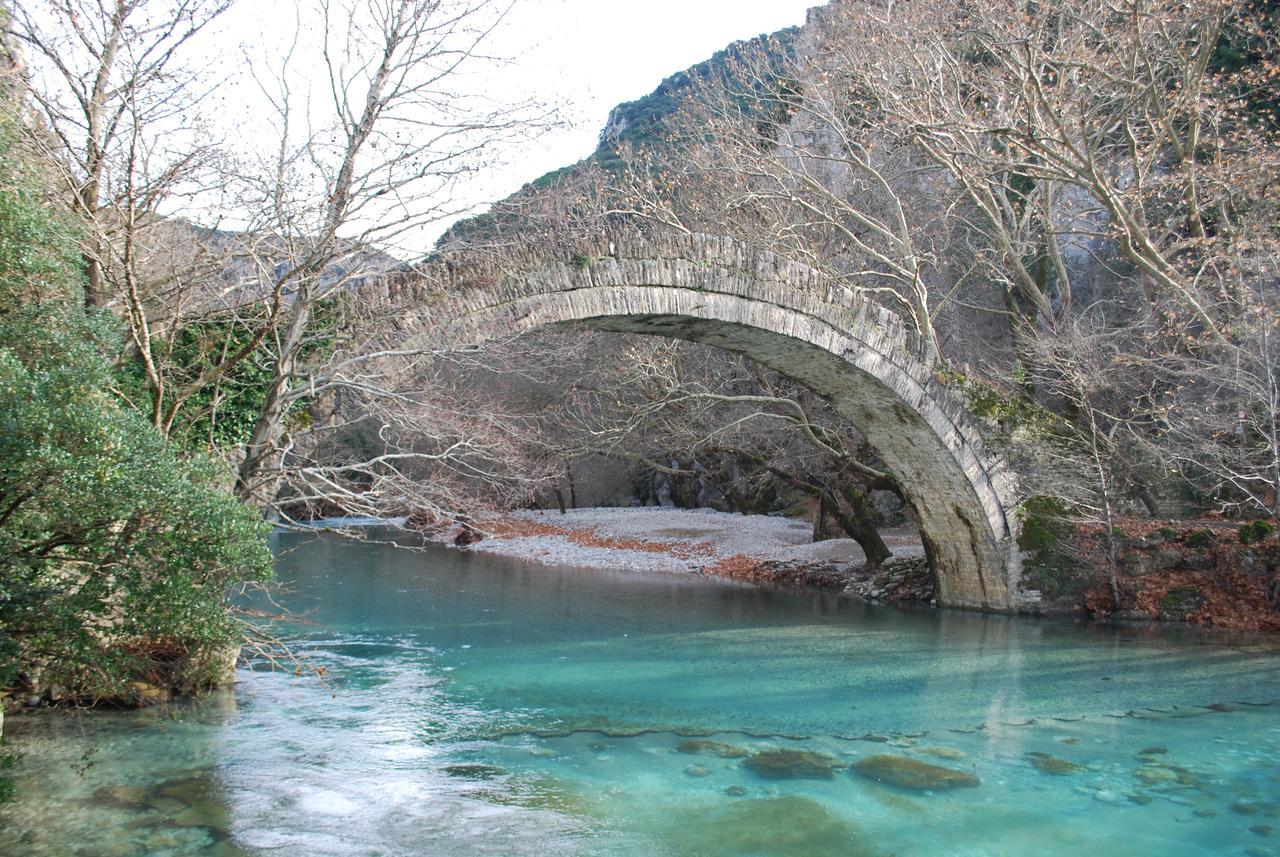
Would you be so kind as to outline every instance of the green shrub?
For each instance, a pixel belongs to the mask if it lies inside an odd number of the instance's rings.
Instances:
[[[1019,547],[1025,554],[1023,583],[1028,588],[1039,590],[1046,600],[1077,599],[1093,585],[1093,574],[1068,551],[1072,528],[1070,509],[1060,500],[1050,497],[1039,496],[1028,499],[1022,506],[1022,525],[1018,541]]]
[[[1056,550],[1068,539],[1071,533],[1070,515],[1067,506],[1060,500],[1051,497],[1037,496],[1028,499],[1022,506],[1022,524],[1018,542],[1021,550],[1038,555],[1047,554]]]
[[[1238,536],[1241,544],[1247,545],[1266,540],[1275,534],[1276,528],[1274,524],[1267,520],[1257,520],[1240,528]]]
[[[1184,539],[1184,543],[1187,547],[1194,548],[1200,548],[1207,547],[1213,544],[1215,540],[1214,531],[1207,529],[1199,529],[1188,534]]]
[[[27,162],[16,157],[0,124],[0,688],[24,677],[67,687],[73,695],[116,695],[133,675],[150,668],[149,646],[196,655],[237,641],[240,631],[223,602],[230,583],[270,576],[271,561],[261,517],[218,488],[226,476],[209,460],[179,456],[140,414],[118,400],[114,375],[102,348],[115,319],[85,314],[72,229],[58,212],[45,207]]]
[[[1161,601],[1161,615],[1169,619],[1185,619],[1187,615],[1200,609],[1203,603],[1203,597],[1198,589],[1193,586],[1179,586],[1170,590]]]

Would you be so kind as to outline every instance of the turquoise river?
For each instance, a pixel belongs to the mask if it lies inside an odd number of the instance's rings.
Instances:
[[[1280,855],[1280,644],[1263,638],[1171,629],[1089,627],[1067,622],[866,606],[829,594],[767,591],[694,576],[632,574],[527,564],[441,549],[418,551],[321,535],[276,536],[291,645],[327,673],[322,680],[252,663],[233,688],[193,703],[138,712],[50,713],[9,717],[5,734],[22,755],[14,772],[19,798],[0,812],[0,855],[538,855],[1010,855]]]

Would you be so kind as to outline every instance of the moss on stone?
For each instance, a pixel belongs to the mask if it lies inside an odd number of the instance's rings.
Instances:
[[[1199,610],[1203,603],[1203,597],[1199,589],[1194,586],[1180,586],[1172,589],[1165,595],[1160,604],[1162,617],[1168,619],[1181,620],[1186,618],[1186,616]]]
[[[1208,547],[1214,543],[1215,539],[1213,531],[1208,529],[1198,529],[1188,534],[1184,539],[1184,543],[1187,547],[1194,548]]]
[[[1276,533],[1276,527],[1272,522],[1265,520],[1256,520],[1240,528],[1238,536],[1240,543],[1246,545],[1266,540]]]

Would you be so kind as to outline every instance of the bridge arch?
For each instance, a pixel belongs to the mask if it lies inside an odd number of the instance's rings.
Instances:
[[[924,359],[920,341],[893,312],[811,268],[713,236],[681,235],[656,238],[616,238],[603,243],[599,253],[550,260],[533,255],[515,265],[436,263],[423,270],[410,311],[401,318],[408,334],[439,347],[473,345],[539,328],[578,325],[606,331],[663,335],[718,346],[747,356],[797,380],[825,398],[862,432],[897,478],[916,513],[937,578],[939,601],[947,605],[1002,610],[1017,609],[1020,565],[1017,543],[1017,481],[1009,466],[987,446],[980,425]]]

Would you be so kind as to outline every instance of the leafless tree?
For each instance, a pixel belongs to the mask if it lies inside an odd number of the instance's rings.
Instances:
[[[272,74],[262,72],[262,87],[272,104],[278,149],[246,178],[244,206],[254,213],[245,232],[255,237],[255,260],[263,291],[282,295],[283,308],[268,343],[273,375],[239,467],[236,492],[246,500],[266,506],[272,503],[286,466],[287,414],[303,377],[307,386],[369,386],[368,377],[350,382],[356,363],[370,364],[381,355],[344,352],[333,364],[344,372],[325,371],[302,360],[309,343],[334,333],[316,318],[335,297],[397,267],[395,260],[381,251],[433,221],[459,212],[458,183],[492,161],[499,143],[528,137],[552,120],[546,110],[532,103],[498,104],[481,93],[469,93],[459,81],[472,67],[491,61],[482,51],[512,5],[498,0],[399,0],[392,2],[322,0],[316,4],[318,31],[301,33]],[[323,69],[324,111],[318,112],[294,87],[297,63]],[[313,42],[319,55],[306,51]]]
[[[145,252],[145,229],[156,222],[159,209],[176,197],[199,187],[207,177],[213,152],[208,138],[198,129],[198,105],[209,82],[190,66],[186,51],[191,41],[230,7],[234,0],[53,0],[16,3],[8,25],[31,59],[30,90],[39,122],[31,137],[60,168],[65,200],[85,224],[83,250],[87,278],[86,303],[98,308],[124,296],[132,311],[141,306],[140,255]]]

